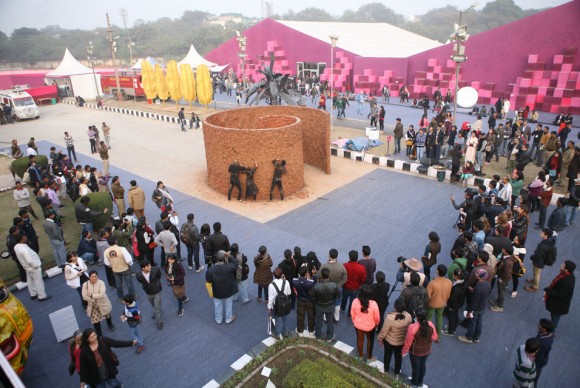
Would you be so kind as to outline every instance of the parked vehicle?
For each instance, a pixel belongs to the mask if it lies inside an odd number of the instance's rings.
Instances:
[[[24,119],[38,119],[40,116],[39,109],[31,95],[22,89],[14,88],[15,89],[4,90],[0,90],[0,101],[5,104],[9,105],[12,109],[12,117],[17,121]]]

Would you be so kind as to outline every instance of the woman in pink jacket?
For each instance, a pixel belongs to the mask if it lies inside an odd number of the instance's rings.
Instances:
[[[357,335],[357,347],[360,359],[364,358],[363,348],[365,335],[367,339],[367,361],[370,362],[377,360],[372,355],[372,347],[374,339],[375,330],[380,321],[380,315],[377,303],[370,299],[372,295],[372,290],[370,285],[363,285],[359,291],[357,298],[352,302],[351,309],[351,316]]]
[[[412,387],[423,387],[423,381],[426,371],[426,361],[432,350],[432,343],[438,340],[438,336],[435,328],[432,322],[427,321],[425,311],[419,311],[416,315],[416,322],[410,325],[407,332],[405,343],[403,347],[402,354],[404,357],[409,352],[412,369]]]

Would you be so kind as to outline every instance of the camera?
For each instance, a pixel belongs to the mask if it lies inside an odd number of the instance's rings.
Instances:
[[[403,263],[406,259],[406,257],[402,256],[400,256],[396,258],[398,264],[399,263]]]

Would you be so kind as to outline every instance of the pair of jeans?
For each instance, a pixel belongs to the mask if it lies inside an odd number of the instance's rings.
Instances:
[[[78,256],[83,259],[83,261],[89,264],[91,264],[95,263],[95,254],[94,254],[90,252],[86,252],[81,255]]]
[[[132,280],[131,272],[128,268],[128,270],[121,272],[114,272],[115,280],[115,284],[118,297],[121,298],[124,296],[123,291],[123,283],[125,283],[127,287],[129,295],[135,296],[135,292]]]
[[[309,332],[313,332],[315,325],[315,320],[314,301],[304,301],[298,300],[297,305],[297,330],[299,333],[303,333],[305,328],[305,316],[308,320],[308,328],[307,328]]]
[[[424,155],[425,147],[423,146],[417,146],[416,149],[416,155],[417,159],[416,160],[420,161],[421,159]]]
[[[419,387],[423,385],[423,381],[426,371],[426,362],[429,354],[421,356],[413,355],[415,354],[410,353],[410,358],[412,369],[412,386],[416,386]]]
[[[557,314],[551,313],[551,322],[553,323],[554,327],[553,333],[554,332],[555,332],[556,327],[557,328],[559,321],[561,317],[561,315]]]
[[[147,295],[148,300],[149,302],[153,307],[154,308],[154,312],[155,320],[157,324],[162,323],[162,296],[161,292],[153,295]]]
[[[132,339],[137,340],[137,346],[141,346],[144,345],[144,342],[138,331],[138,325],[137,325],[134,327],[128,326],[129,335]]]
[[[282,316],[278,316],[274,315],[273,317],[275,320],[275,333],[276,337],[284,336],[288,336],[288,315]]]
[[[433,315],[434,312],[435,314],[436,326],[436,330],[439,338],[441,335],[442,323],[442,319],[444,307],[438,308],[434,308],[428,307],[427,310],[427,320],[431,322]]]
[[[399,137],[395,136],[395,153],[400,153],[401,149],[401,137]]]
[[[547,207],[542,205],[541,202],[538,208],[539,212],[539,221],[538,221],[540,228],[544,228],[546,220]]]
[[[262,290],[264,293],[264,300],[267,301],[268,301],[268,286],[266,285],[267,286],[258,285],[258,298],[261,299],[262,297]]]
[[[76,154],[74,146],[70,147],[67,146],[67,150],[68,156],[70,161],[75,161],[76,163],[77,159]],[[74,160],[73,158],[72,156],[74,156]]]
[[[250,299],[248,293],[248,279],[246,279],[246,280],[238,282],[237,281],[238,291],[237,293],[233,295],[233,301],[237,301],[240,295],[243,303],[246,303],[250,301]]]
[[[396,346],[392,345],[385,340],[383,341],[384,347],[384,372],[387,373],[389,369],[392,355],[394,355],[395,362],[394,367],[394,374],[399,375],[401,370],[402,362],[402,351],[403,345]]]
[[[485,310],[480,311],[473,311],[473,319],[469,319],[468,329],[466,337],[471,340],[478,340],[481,334],[482,330],[482,318]]]
[[[315,334],[316,338],[321,339],[322,337],[322,327],[326,322],[326,338],[330,339],[334,337],[334,331],[333,314],[335,309],[334,305],[327,306],[315,305],[315,313],[316,317],[315,322]]]
[[[498,293],[497,306],[501,308],[503,308],[503,306],[505,295],[507,288],[509,282],[507,281],[505,282],[500,279],[498,279]]]
[[[357,339],[357,350],[360,358],[362,359],[364,356],[364,351],[363,351],[365,336],[367,340],[367,350],[366,354],[367,360],[372,358],[373,345],[374,339],[375,330],[373,329],[369,331],[365,331],[360,329],[355,328]]]
[[[200,258],[200,245],[201,244],[197,243],[192,244],[194,245],[186,244],[187,254],[187,258],[188,266],[193,267],[193,266],[195,262],[195,268],[197,271],[200,267],[199,256]],[[193,257],[193,262],[192,260]]]
[[[233,297],[223,298],[225,299],[219,299],[214,297],[214,316],[215,320],[218,324],[222,324],[223,318],[224,308],[225,310],[225,322],[230,323],[233,318]]]
[[[96,384],[95,387],[98,388],[110,388],[108,387],[115,388],[120,388],[123,386],[122,382],[117,379],[114,377],[110,378],[107,378],[106,380]]]
[[[348,305],[347,316],[351,317],[350,316],[350,311],[352,303],[352,302],[356,297],[358,293],[358,290],[350,290],[343,287],[343,291],[341,301],[340,309],[344,312],[348,301]]]
[[[573,221],[574,223],[577,207],[578,206],[567,206],[567,215],[566,224],[569,225],[573,224]]]

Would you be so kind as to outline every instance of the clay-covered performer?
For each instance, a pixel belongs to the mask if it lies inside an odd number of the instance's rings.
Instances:
[[[246,182],[246,189],[245,200],[252,196],[254,197],[254,202],[256,202],[259,189],[254,181],[254,174],[258,167],[257,160],[253,159],[254,163],[254,167],[246,167],[244,171],[247,175]]]
[[[270,200],[274,199],[273,198],[273,192],[275,187],[277,186],[279,190],[281,199],[283,202],[284,196],[282,182],[282,175],[287,172],[286,167],[286,160],[279,160],[277,159],[272,161],[274,165],[274,172],[271,186],[270,191]]]
[[[237,160],[233,160],[228,169],[228,171],[230,174],[230,186],[228,192],[228,200],[231,200],[231,196],[233,188],[236,187],[238,190],[238,195],[237,200],[241,202],[242,191],[241,182],[240,184],[239,174],[245,171],[245,167],[240,164]]]

